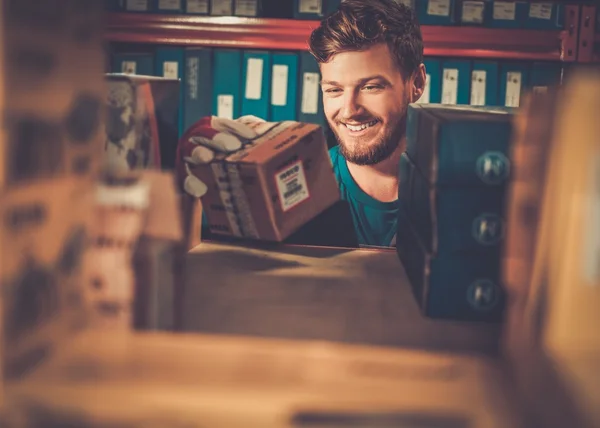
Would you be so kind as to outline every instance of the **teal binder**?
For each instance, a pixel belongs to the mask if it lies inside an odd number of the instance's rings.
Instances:
[[[454,25],[456,21],[456,13],[455,15],[456,4],[455,0],[417,0],[417,5],[416,3],[419,23],[422,25]]]
[[[211,0],[210,9],[210,14],[214,16],[233,16],[233,0]]]
[[[494,106],[498,105],[498,81],[499,77],[498,63],[491,61],[474,61],[472,69],[471,77],[470,104],[476,106]]]
[[[441,103],[446,104],[469,104],[470,100],[471,67],[469,61],[461,60],[451,60],[449,61],[444,61],[442,65],[442,90]]]
[[[289,120],[297,120],[297,100],[298,78],[298,55],[295,53],[287,53],[273,52],[272,57],[271,90],[270,103],[270,111],[269,120],[275,122]]]
[[[529,83],[529,71],[527,66],[525,63],[515,62],[509,62],[505,63],[502,63],[500,67],[499,97],[498,104],[508,107],[519,107],[523,95]]]
[[[320,20],[323,16],[326,11],[326,5],[323,5],[324,1],[322,0],[293,0],[293,4],[294,8],[293,13],[293,18],[303,20],[301,19],[310,20]]]
[[[269,52],[265,51],[244,51],[243,58],[244,63],[243,68],[242,80],[243,84],[243,96],[241,106],[241,115],[253,115],[263,119],[268,120],[269,108],[269,101],[271,77],[271,58]]]
[[[124,10],[128,12],[151,12],[153,9],[153,4],[152,0],[125,0]]]
[[[178,134],[180,137],[183,133],[184,121],[183,109],[184,105],[183,87],[184,67],[184,49],[176,47],[158,47],[156,50],[156,75],[162,77],[170,79],[180,79],[180,93],[179,102],[180,104],[178,122]]]
[[[178,14],[184,12],[184,0],[154,0],[155,2],[154,7],[154,11],[161,14]]]
[[[210,0],[186,0],[185,5],[185,13],[193,15],[208,15],[210,10]]]
[[[257,17],[262,15],[262,0],[234,0],[234,16],[251,17]]]
[[[434,103],[441,103],[441,75],[442,71],[441,67],[441,63],[439,59],[431,58],[423,61],[425,66],[427,79],[424,92],[421,98],[416,102],[425,104]]]
[[[548,63],[534,62],[531,66],[529,83],[528,88],[533,91],[545,91],[550,87],[554,87],[559,85],[561,81],[561,75],[562,73],[561,64],[555,63]]]
[[[155,74],[154,57],[151,53],[114,53],[112,56],[112,64],[111,73],[121,73],[141,75],[152,76]]]
[[[301,122],[314,123],[324,126],[325,122],[323,107],[322,94],[320,84],[320,71],[317,62],[309,52],[304,51],[300,53],[299,79],[298,114],[298,120]]]
[[[237,119],[240,115],[241,107],[242,57],[242,51],[235,49],[216,49],[213,54],[213,115],[220,117],[232,119]]]
[[[201,118],[212,115],[212,102],[213,98],[212,89],[212,74],[213,70],[212,57],[212,50],[208,48],[188,48],[185,52],[185,68],[183,84],[184,102],[183,112],[184,120],[183,128],[186,130],[193,124]]]

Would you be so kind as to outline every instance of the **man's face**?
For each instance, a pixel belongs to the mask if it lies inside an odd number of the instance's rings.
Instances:
[[[344,52],[337,54],[327,63],[321,64],[323,98],[325,115],[338,140],[341,153],[350,162],[360,165],[374,165],[386,159],[397,149],[405,132],[405,118],[409,100],[410,79],[404,79],[393,59],[387,44],[383,43],[372,46],[369,50]]]

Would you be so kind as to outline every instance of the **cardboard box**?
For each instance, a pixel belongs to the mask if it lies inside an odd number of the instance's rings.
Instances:
[[[332,168],[322,130],[318,125],[295,122],[279,122],[249,143],[241,150],[232,154],[218,154],[210,164],[194,166],[191,171],[208,186],[208,191],[202,200],[211,232],[235,237],[275,241],[281,241],[340,199],[338,186]]]

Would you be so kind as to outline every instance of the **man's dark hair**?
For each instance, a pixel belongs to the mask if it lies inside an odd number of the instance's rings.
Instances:
[[[405,77],[411,76],[418,68],[423,60],[423,45],[420,27],[411,8],[394,0],[343,0],[338,10],[327,17],[322,21],[319,27],[312,32],[309,42],[309,50],[319,63],[324,63],[329,61],[333,55],[341,52],[365,50],[376,44],[387,43],[392,54],[398,66]]]

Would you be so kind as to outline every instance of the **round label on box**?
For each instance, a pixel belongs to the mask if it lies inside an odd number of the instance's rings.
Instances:
[[[499,299],[500,291],[497,285],[492,281],[488,279],[478,279],[470,285],[467,291],[467,300],[474,309],[478,311],[488,311],[495,307]]]
[[[484,183],[492,185],[500,184],[508,178],[510,171],[510,161],[503,153],[494,151],[484,153],[477,161],[476,168],[477,174]]]

